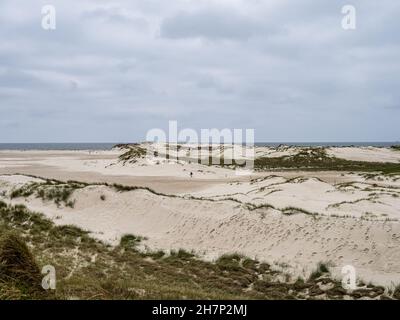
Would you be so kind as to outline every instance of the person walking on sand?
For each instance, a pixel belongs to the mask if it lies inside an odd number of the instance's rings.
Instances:
[[[190,172],[190,176],[192,179],[193,175],[193,172]]]

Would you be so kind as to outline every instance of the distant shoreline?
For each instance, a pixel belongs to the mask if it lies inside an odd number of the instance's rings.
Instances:
[[[0,150],[41,150],[45,151],[54,150],[110,150],[119,143],[115,142],[116,143],[0,143]],[[308,147],[306,146],[315,147],[317,146],[326,147],[389,147],[400,144],[400,142],[256,142],[254,146],[261,147],[277,147],[281,145],[291,146]]]

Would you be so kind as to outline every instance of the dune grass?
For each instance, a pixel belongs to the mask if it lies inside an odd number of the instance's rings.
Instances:
[[[312,279],[317,279],[324,275],[325,274],[329,274],[330,272],[329,268],[328,263],[321,262],[317,264],[316,270],[315,270],[310,274],[309,278]]]
[[[144,158],[147,152],[147,150],[139,145],[123,145],[118,147],[128,150],[119,156],[119,160],[124,164],[129,163],[136,163],[138,159],[143,158]]]
[[[120,247],[128,249],[134,249],[146,238],[140,237],[142,236],[137,236],[130,234],[126,234],[122,236],[120,240]]]
[[[40,285],[42,277],[38,266],[33,256],[24,241],[14,232],[7,232],[0,238],[0,299],[23,299],[33,297],[45,298],[44,291]]]
[[[73,208],[74,204],[74,201],[70,199],[74,191],[78,189],[81,189],[87,186],[87,184],[79,182],[69,181],[66,183],[56,180],[47,180],[44,182],[33,182],[25,185],[19,188],[13,190],[10,195],[11,199],[15,198],[24,197],[34,196],[41,199],[45,201],[54,201],[58,206],[62,205]]]
[[[302,208],[290,206],[289,207],[285,207],[285,208],[279,210],[283,213],[281,214],[288,215],[303,214],[312,216],[314,217],[318,215],[318,213],[311,212],[306,210]]]
[[[256,170],[271,170],[275,169],[296,170],[341,171],[364,172],[380,172],[384,174],[400,174],[400,164],[396,163],[385,163],[361,161],[354,161],[328,156],[325,149],[321,147],[322,148],[305,148],[303,149],[295,155],[278,157],[260,157],[255,159],[254,166]]]
[[[8,234],[0,247],[0,298],[21,299],[197,299],[290,299],[305,298],[312,299],[318,297],[315,293],[322,294],[317,289],[320,279],[310,279],[299,285],[296,281],[281,283],[275,278],[279,273],[268,265],[238,254],[223,255],[213,263],[201,260],[194,253],[181,249],[168,253],[160,251],[138,251],[137,244],[146,240],[140,236],[130,235],[123,236],[119,245],[113,247],[92,238],[88,232],[74,226],[57,226],[40,214],[32,212],[23,206],[10,206],[0,201],[0,234]],[[45,265],[53,265],[57,273],[57,286],[55,291],[44,291],[38,285],[41,281],[38,269]],[[328,298],[335,299],[344,296],[336,291],[327,290],[322,293]],[[335,288],[340,284],[335,280],[326,277],[323,281],[333,283]]]

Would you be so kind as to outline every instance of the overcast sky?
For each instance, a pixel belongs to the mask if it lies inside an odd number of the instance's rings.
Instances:
[[[400,2],[396,0],[290,0],[51,0],[0,0],[0,142],[124,142],[144,140],[148,129],[166,128],[169,120],[177,120],[180,128],[232,128],[254,128],[256,141],[400,141]],[[343,16],[341,9],[344,4],[354,5],[357,10],[357,30],[343,30],[341,23]],[[46,32],[41,25],[41,9],[47,3],[56,7],[56,30]]]

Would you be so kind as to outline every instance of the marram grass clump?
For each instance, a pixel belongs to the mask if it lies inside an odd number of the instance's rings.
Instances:
[[[34,258],[26,244],[19,236],[13,233],[7,233],[0,239],[0,299],[20,299],[26,297],[30,297],[41,294],[43,290],[41,287],[41,279],[42,277],[38,266]]]
[[[120,247],[124,248],[125,249],[136,249],[139,244],[144,240],[146,240],[144,237],[132,235],[133,234],[126,234],[122,236],[120,240]]]

